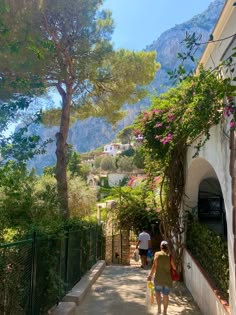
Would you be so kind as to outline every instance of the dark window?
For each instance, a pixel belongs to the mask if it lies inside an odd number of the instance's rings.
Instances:
[[[221,198],[205,198],[203,199],[199,199],[198,208],[198,214],[200,219],[208,219],[212,218],[217,219],[221,219],[222,213],[222,211]]]

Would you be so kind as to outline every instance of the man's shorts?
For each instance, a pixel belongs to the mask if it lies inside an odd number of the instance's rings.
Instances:
[[[155,285],[155,292],[160,292],[158,293],[162,292],[163,295],[169,295],[170,291],[170,288],[167,286],[163,286]]]
[[[147,258],[147,255],[148,249],[139,249],[139,255],[142,256],[146,256]]]

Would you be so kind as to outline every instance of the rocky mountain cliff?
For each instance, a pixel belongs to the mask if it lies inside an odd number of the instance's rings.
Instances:
[[[182,42],[185,37],[186,32],[191,33],[201,34],[203,42],[207,41],[212,30],[218,18],[225,1],[226,0],[216,0],[209,5],[206,11],[181,24],[177,25],[161,34],[161,36],[143,50],[150,51],[157,50],[157,61],[161,63],[161,68],[158,72],[153,82],[149,87],[150,91],[160,94],[170,87],[170,82],[166,70],[175,69],[178,64],[177,53],[183,50],[183,44]],[[90,151],[113,140],[118,131],[126,126],[131,124],[138,113],[143,109],[149,106],[149,100],[146,99],[136,104],[128,106],[124,106],[127,111],[126,117],[114,128],[102,119],[90,118],[83,121],[77,121],[71,128],[68,139],[68,143],[71,143],[77,151],[82,153]],[[39,173],[42,171],[43,167],[55,164],[56,159],[55,154],[55,143],[48,145],[48,150],[47,154],[37,157],[29,163],[29,167],[35,167]],[[35,131],[44,139],[51,137],[54,140],[58,127],[48,128],[41,126],[34,127],[34,133]],[[198,56],[200,56],[204,48],[203,45],[198,52]]]

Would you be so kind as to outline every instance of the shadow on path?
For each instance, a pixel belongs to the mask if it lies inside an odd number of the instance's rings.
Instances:
[[[157,309],[156,303],[148,309],[145,304],[146,281],[149,270],[144,270],[140,268],[129,266],[107,266],[101,275],[86,296],[81,305],[77,307],[76,315],[147,315],[157,314]],[[168,315],[201,315],[191,296],[183,284],[179,283],[173,290],[170,296],[170,302],[168,311]]]

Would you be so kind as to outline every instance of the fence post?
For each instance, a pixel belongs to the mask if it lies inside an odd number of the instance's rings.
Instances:
[[[36,280],[37,262],[37,243],[36,232],[33,232],[32,245],[32,256],[31,273],[30,292],[30,301],[29,299],[30,307],[30,315],[34,315],[35,314],[35,310],[36,292]]]
[[[113,228],[113,222],[112,225],[112,251],[111,262],[114,263],[114,241]]]
[[[123,263],[123,245],[122,240],[123,242],[123,237],[122,230],[120,230],[120,246],[121,260],[120,261],[122,265]]]
[[[64,232],[65,230],[65,263],[64,280],[64,289],[67,293],[68,285],[68,265],[69,253],[68,255],[69,247],[69,228],[70,227],[66,226]]]
[[[95,229],[95,234],[96,238],[95,245],[95,260],[94,258],[95,262],[95,264],[98,260],[98,227],[96,224]]]

